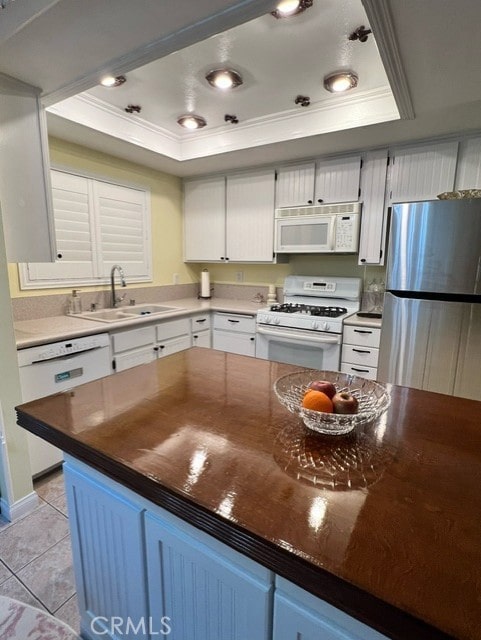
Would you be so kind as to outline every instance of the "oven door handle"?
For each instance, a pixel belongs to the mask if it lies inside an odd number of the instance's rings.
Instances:
[[[315,336],[305,336],[305,335],[289,333],[275,330],[271,330],[261,327],[257,327],[257,332],[263,335],[287,339],[292,340],[318,344],[337,345],[341,343],[341,336],[328,338]]]

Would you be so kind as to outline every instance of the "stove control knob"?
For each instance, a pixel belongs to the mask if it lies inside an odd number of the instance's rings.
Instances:
[[[319,323],[316,321],[312,321],[311,324],[312,329],[317,330],[319,327]]]
[[[269,316],[265,316],[265,319],[264,320],[266,324],[270,324],[271,320],[271,317]]]
[[[274,318],[273,322],[275,325],[279,325],[280,323],[280,318],[276,317],[277,318]]]
[[[322,330],[325,331],[329,331],[330,327],[330,326],[328,322],[324,322],[323,324],[322,322]]]

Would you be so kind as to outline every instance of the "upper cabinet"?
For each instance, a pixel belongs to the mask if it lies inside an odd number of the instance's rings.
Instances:
[[[324,159],[316,162],[316,172],[314,204],[352,202],[358,201],[359,197],[359,193],[361,169],[361,155],[350,156]]]
[[[283,167],[277,170],[276,193],[276,208],[302,206],[315,204],[349,202],[358,201],[359,193],[361,166],[361,155],[356,155],[324,159],[309,163]]]
[[[38,98],[38,90],[6,76],[0,75],[0,126],[2,133],[0,137],[0,205],[3,222],[8,262],[19,262],[28,261],[49,262],[53,260],[55,255],[55,241],[49,169],[48,147],[45,115]]]
[[[480,190],[481,186],[481,137],[461,141],[459,148],[458,164],[457,168],[455,187],[456,190],[469,189],[475,188]]]
[[[385,201],[387,166],[388,153],[387,148],[366,153],[364,158],[361,182],[362,216],[359,249],[359,264],[384,265],[384,252],[387,223],[387,210],[385,206]]]
[[[392,153],[390,180],[390,203],[436,199],[437,195],[443,192],[453,190],[455,178],[458,148],[458,141],[450,141],[425,145],[420,145],[399,149],[395,149]]]
[[[276,208],[301,206],[313,204],[314,194],[315,168],[315,163],[302,164],[283,167],[277,170],[275,201]]]
[[[200,262],[214,261],[221,262],[239,262],[272,263],[274,259],[273,249],[274,243],[274,203],[275,173],[273,169],[185,181],[184,186],[184,218],[185,260]]]

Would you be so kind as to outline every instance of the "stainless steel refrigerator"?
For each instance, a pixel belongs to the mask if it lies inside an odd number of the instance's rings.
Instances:
[[[397,384],[481,400],[481,199],[464,200],[439,200],[394,205],[391,218],[385,295],[378,372],[378,379]]]

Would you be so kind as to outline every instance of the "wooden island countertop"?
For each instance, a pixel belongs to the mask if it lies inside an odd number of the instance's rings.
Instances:
[[[80,460],[319,597],[392,638],[418,640],[424,638],[481,639],[481,403],[402,387],[391,387],[391,406],[379,420],[347,436],[325,437],[309,432],[300,420],[280,405],[272,389],[275,379],[297,367],[206,349],[194,348],[16,408],[20,425]]]

